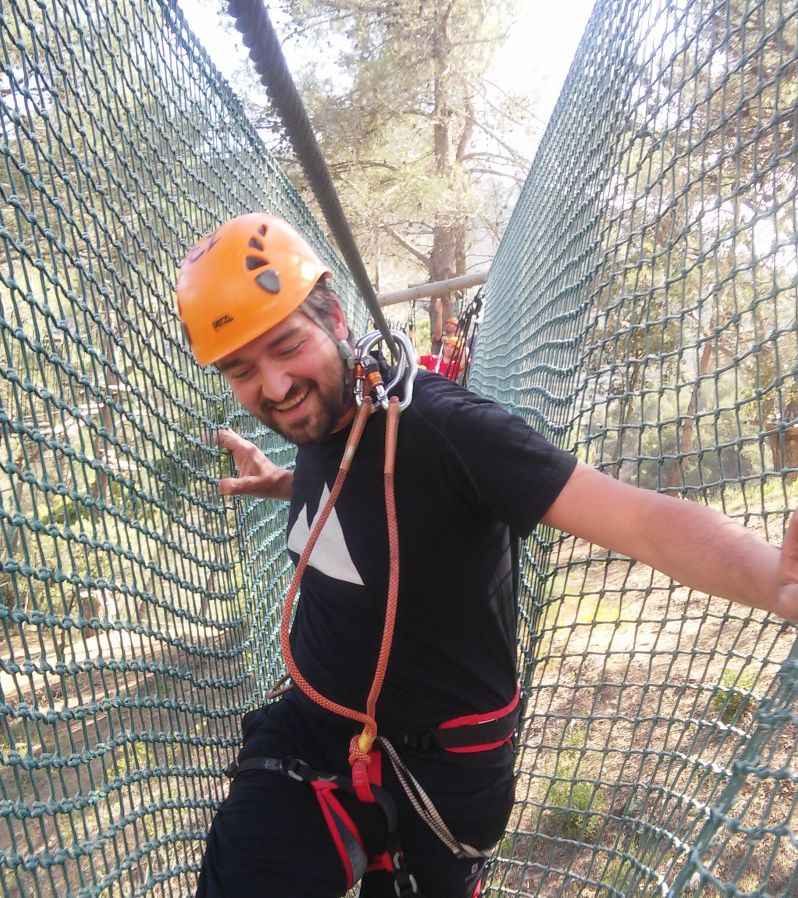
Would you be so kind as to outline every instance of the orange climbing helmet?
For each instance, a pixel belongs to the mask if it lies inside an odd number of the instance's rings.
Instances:
[[[176,287],[178,311],[194,354],[200,365],[211,364],[240,348],[278,324],[301,305],[320,278],[329,277],[331,273],[304,239],[282,219],[263,211],[234,217],[194,245],[180,267]]]

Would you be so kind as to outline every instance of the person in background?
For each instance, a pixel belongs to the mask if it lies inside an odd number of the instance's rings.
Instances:
[[[458,318],[451,316],[445,321],[445,338],[456,337],[456,342],[457,350],[454,355],[459,363],[459,368],[464,368],[468,365],[469,350],[465,343],[464,334],[460,330],[461,325]]]
[[[433,355],[427,354],[419,356],[418,364],[430,371],[440,374],[450,380],[456,380],[463,367],[462,359],[457,357],[459,346],[458,338],[453,335],[443,338],[440,355]]]

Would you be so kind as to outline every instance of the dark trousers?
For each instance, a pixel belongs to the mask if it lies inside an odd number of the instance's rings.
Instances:
[[[345,871],[312,787],[278,772],[245,770],[233,780],[229,795],[218,811],[209,834],[197,892],[198,898],[338,898],[346,893]],[[488,849],[501,839],[512,807],[514,790],[511,749],[507,745],[497,750],[472,754],[455,754],[443,751],[409,752],[402,759],[436,805],[454,837],[481,850]],[[291,692],[281,700],[251,713],[244,718],[244,742],[238,761],[252,757],[299,758],[318,771],[348,775],[348,744],[356,725],[310,706],[303,697]],[[424,898],[471,898],[483,865],[471,859],[458,859],[438,838],[413,809],[395,777],[387,758],[382,758],[382,783],[398,804],[399,837],[409,871],[413,875]],[[386,827],[381,810],[339,790],[336,795],[357,825],[368,853],[378,855],[386,848]],[[385,871],[374,871],[363,876],[360,898],[395,898],[393,876]]]

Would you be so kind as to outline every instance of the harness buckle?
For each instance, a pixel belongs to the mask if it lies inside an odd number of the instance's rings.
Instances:
[[[300,759],[296,758],[287,758],[282,760],[281,767],[284,774],[293,779],[303,782],[309,782],[312,778],[310,775],[312,772],[308,765]]]
[[[412,874],[408,873],[402,877],[403,881],[401,884],[397,875],[395,875],[394,880],[394,890],[398,898],[406,898],[406,896],[420,895],[420,893],[415,878]]]
[[[374,393],[375,397],[372,413],[380,406],[384,409],[388,408],[390,391],[402,383],[404,394],[400,399],[400,409],[404,410],[411,402],[414,382],[417,370],[415,351],[408,337],[400,331],[390,331],[399,351],[394,376],[384,385],[375,361],[370,355],[371,350],[385,337],[379,330],[369,332],[359,339],[355,346],[355,359],[354,368],[355,374],[354,395],[357,406],[362,405],[365,396]]]

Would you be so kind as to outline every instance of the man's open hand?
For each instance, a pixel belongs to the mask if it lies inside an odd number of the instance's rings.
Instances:
[[[216,439],[218,446],[231,452],[238,473],[235,477],[220,478],[218,488],[221,495],[243,495],[258,498],[290,499],[291,493],[292,472],[276,465],[253,443],[243,438],[232,430],[222,429],[217,432]]]
[[[782,617],[798,624],[798,511],[792,516],[784,536],[777,576],[775,600],[775,609]]]

